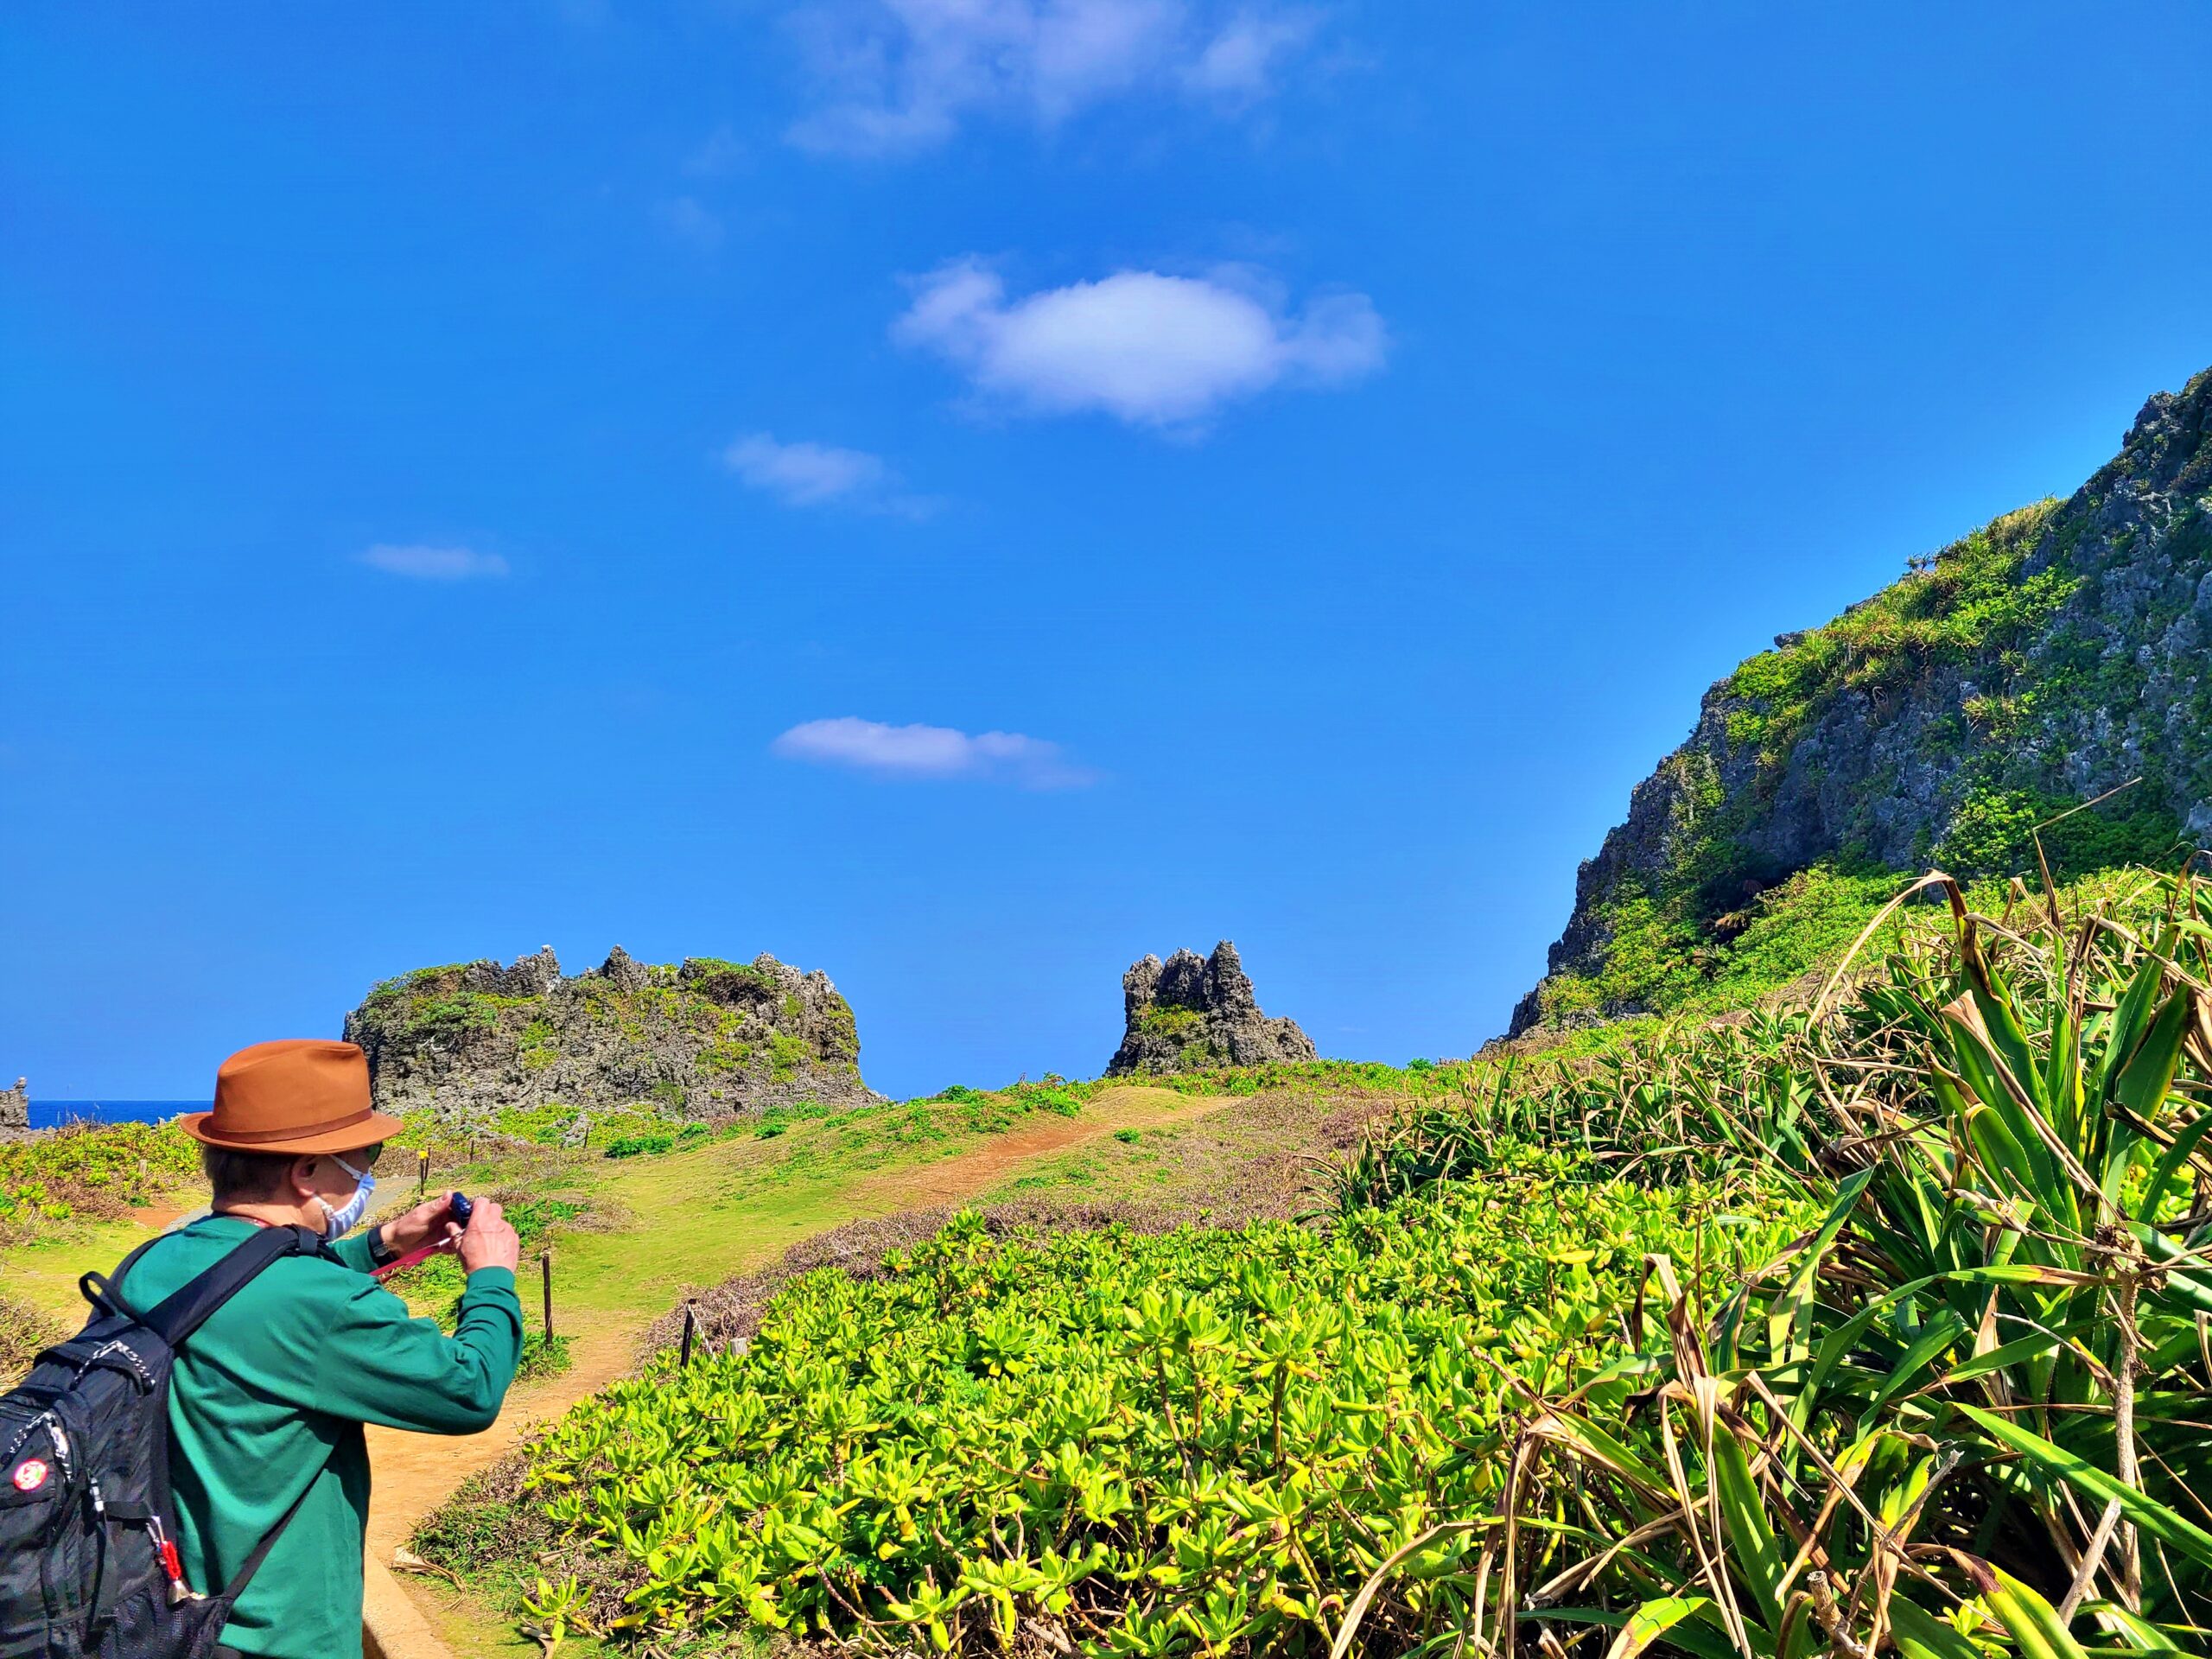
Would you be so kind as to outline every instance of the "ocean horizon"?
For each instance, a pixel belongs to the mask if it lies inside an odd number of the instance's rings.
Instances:
[[[208,1110],[210,1103],[205,1100],[31,1100],[27,1104],[30,1128],[48,1128],[73,1122],[162,1122],[185,1113]]]

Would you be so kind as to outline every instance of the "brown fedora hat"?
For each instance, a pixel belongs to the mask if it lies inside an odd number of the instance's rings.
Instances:
[[[239,1151],[308,1154],[352,1151],[374,1144],[402,1130],[400,1121],[373,1111],[365,1054],[351,1043],[318,1039],[283,1039],[257,1044],[234,1053],[219,1065],[212,1111],[187,1115],[179,1121],[183,1132],[205,1144]]]

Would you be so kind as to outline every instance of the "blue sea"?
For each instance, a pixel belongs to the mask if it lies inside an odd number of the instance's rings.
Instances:
[[[34,1128],[49,1128],[69,1122],[85,1121],[105,1122],[165,1121],[184,1113],[207,1110],[210,1103],[204,1100],[32,1100],[28,1107],[29,1126]]]

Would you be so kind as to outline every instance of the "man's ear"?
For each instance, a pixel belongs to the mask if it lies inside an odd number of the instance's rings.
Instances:
[[[288,1180],[294,1196],[302,1200],[318,1195],[315,1179],[320,1173],[320,1156],[308,1155],[295,1159],[288,1172]]]

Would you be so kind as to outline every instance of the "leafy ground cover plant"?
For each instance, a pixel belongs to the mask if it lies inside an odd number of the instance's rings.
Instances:
[[[1770,1195],[1695,1184],[1671,1192],[1592,1180],[1575,1160],[1533,1154],[1477,1192],[1415,1199],[1323,1235],[1286,1224],[1141,1236],[1120,1229],[1001,1243],[971,1214],[863,1283],[831,1271],[788,1288],[749,1349],[619,1386],[539,1442],[531,1480],[554,1525],[602,1546],[613,1568],[593,1606],[605,1627],[667,1630],[742,1621],[825,1634],[875,1630],[946,1647],[1009,1641],[1025,1620],[1132,1654],[1280,1642],[1325,1649],[1352,1587],[1418,1535],[1466,1505],[1493,1503],[1499,1462],[1483,1454],[1527,1391],[1593,1389],[1618,1403],[1631,1390],[1618,1321],[1651,1249],[1681,1249],[1695,1290],[1717,1303],[1745,1264],[1765,1259],[1809,1216]],[[1377,1637],[1455,1628],[1474,1613],[1467,1549],[1446,1538],[1368,1613]]]

